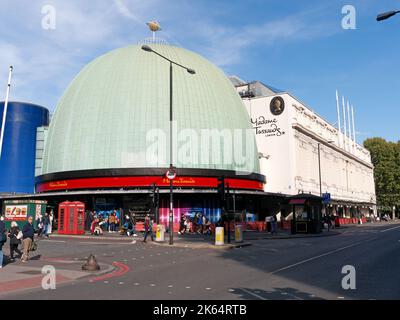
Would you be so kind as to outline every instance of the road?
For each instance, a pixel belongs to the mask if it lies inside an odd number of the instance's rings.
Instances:
[[[50,264],[53,258],[74,259],[80,262],[92,252],[102,264],[110,266],[114,263],[116,270],[112,273],[96,277],[88,276],[58,284],[56,290],[24,289],[18,291],[0,292],[1,299],[161,299],[166,300],[185,299],[254,299],[258,300],[283,299],[301,300],[306,299],[400,299],[400,274],[396,270],[400,270],[400,224],[390,223],[367,225],[344,229],[340,235],[328,237],[252,241],[252,246],[227,250],[223,250],[160,246],[142,242],[130,243],[95,241],[85,241],[77,239],[40,241],[40,250],[41,258],[28,263],[37,264]],[[356,290],[343,290],[342,285],[342,268],[346,265],[354,266],[356,273]],[[9,273],[21,263],[6,265]],[[79,269],[80,263],[69,267]],[[2,275],[0,270],[0,284]]]

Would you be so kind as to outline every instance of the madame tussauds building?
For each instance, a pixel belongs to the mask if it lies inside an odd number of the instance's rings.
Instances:
[[[263,194],[265,179],[259,172],[259,160],[254,134],[248,114],[240,97],[230,81],[221,70],[196,53],[169,45],[151,43],[152,50],[183,66],[195,70],[195,75],[174,63],[170,79],[170,63],[153,52],[145,52],[139,44],[115,50],[99,57],[83,68],[66,90],[58,104],[50,125],[46,140],[41,174],[36,179],[36,194],[56,204],[64,200],[85,202],[88,209],[99,211],[118,209],[134,212],[145,212],[152,209],[152,196],[156,193],[160,222],[167,223],[170,200],[170,182],[166,175],[171,162],[176,170],[176,177],[173,181],[174,207],[175,224],[183,214],[192,216],[195,212],[201,212],[214,222],[221,217],[221,205],[217,192],[218,178],[223,177],[230,191],[228,209],[249,213],[257,213],[258,194]],[[170,83],[172,87],[172,123],[170,119]]]

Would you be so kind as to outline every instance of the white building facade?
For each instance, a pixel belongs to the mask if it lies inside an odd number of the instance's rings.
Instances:
[[[258,82],[247,84],[234,82],[250,116],[255,133],[260,159],[261,174],[266,176],[265,192],[285,196],[296,195],[300,193],[310,193],[318,196],[324,193],[330,193],[331,199],[326,208],[333,213],[346,217],[353,217],[361,214],[368,215],[376,212],[376,199],[374,182],[373,167],[369,151],[362,146],[356,143],[348,130],[346,135],[321,117],[289,93],[273,89]]]

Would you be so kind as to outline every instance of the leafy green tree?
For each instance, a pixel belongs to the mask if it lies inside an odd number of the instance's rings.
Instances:
[[[393,205],[400,206],[400,142],[396,143],[388,142],[384,139],[380,138],[372,138],[364,141],[364,146],[370,151],[372,162],[374,166],[374,173],[377,202],[382,211],[391,212]]]

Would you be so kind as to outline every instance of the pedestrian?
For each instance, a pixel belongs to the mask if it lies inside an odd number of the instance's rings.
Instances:
[[[14,254],[15,252],[19,254],[20,258],[22,258],[23,253],[17,247],[21,244],[22,232],[15,221],[11,221],[11,228],[9,232],[8,236],[10,239],[10,261],[15,261]]]
[[[37,218],[36,222],[37,232],[38,237],[41,237],[43,230],[43,216],[40,214]]]
[[[178,234],[182,234],[182,236],[185,232],[186,230],[186,224],[185,226],[186,219],[184,215],[182,213],[180,221],[180,227],[178,233]]]
[[[204,226],[205,226],[205,230],[204,233],[207,234],[211,235],[212,231],[211,233],[211,223],[209,219],[207,218],[206,218]]]
[[[197,222],[198,226],[197,233],[201,234],[203,231],[203,222],[202,217],[199,212],[198,214]]]
[[[331,228],[332,224],[332,222],[331,217],[329,213],[327,213],[326,216],[326,220],[328,231],[329,232]]]
[[[109,225],[109,232],[114,233],[116,228],[115,229],[116,225],[116,217],[114,211],[109,217],[108,221]]]
[[[147,237],[150,232],[151,240],[154,241],[153,234],[153,222],[150,218],[149,214],[147,214],[145,219],[144,228],[145,233],[143,242],[146,242]]]
[[[204,234],[206,230],[206,222],[207,220],[205,215],[203,213],[202,218],[202,234]]]
[[[28,221],[24,226],[22,230],[23,235],[22,240],[23,238],[23,249],[22,262],[27,262],[29,258],[29,252],[34,239],[34,235],[33,220],[32,216],[29,216]]]
[[[42,221],[43,227],[41,236],[44,237],[48,238],[48,228],[50,224],[50,221],[49,214],[46,212],[42,219]]]
[[[53,229],[54,214],[52,209],[49,214],[49,226],[48,224],[47,234],[51,234]]]
[[[0,221],[0,270],[3,266],[3,259],[4,255],[2,249],[7,240],[6,234],[6,230],[3,216],[1,216]]]

